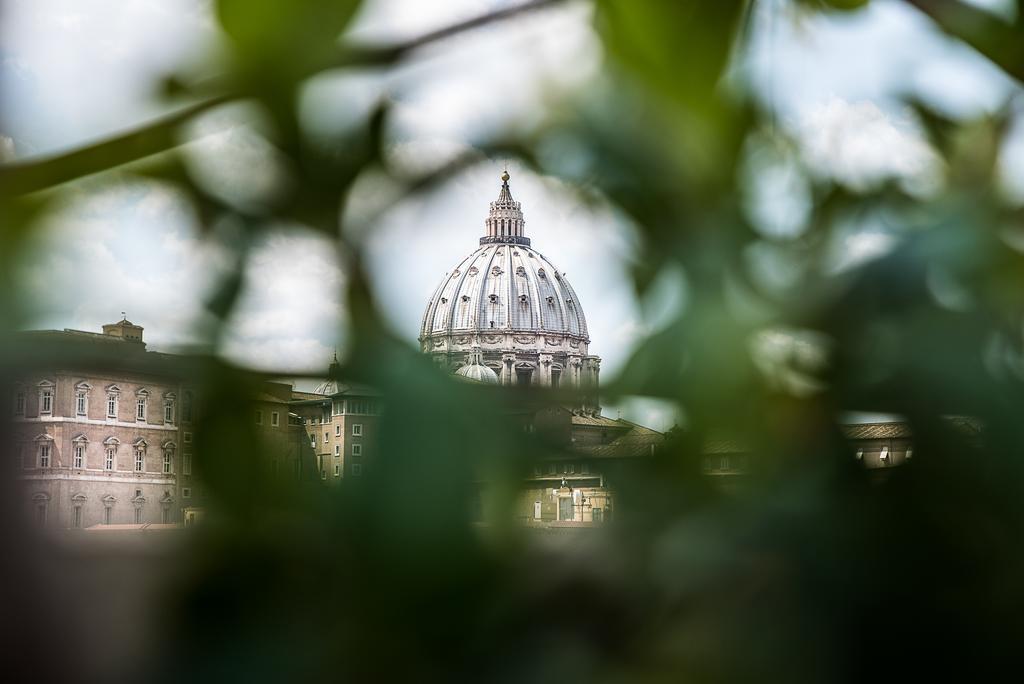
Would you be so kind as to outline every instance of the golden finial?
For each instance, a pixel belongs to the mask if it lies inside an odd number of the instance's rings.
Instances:
[[[504,182],[508,182],[510,178],[510,176],[507,171],[506,169],[502,174],[501,178]]]

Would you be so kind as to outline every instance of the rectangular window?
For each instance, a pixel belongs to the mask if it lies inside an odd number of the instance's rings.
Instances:
[[[263,415],[261,410],[256,410],[255,413],[255,424],[258,425],[262,425],[263,423]]]
[[[353,424],[352,429],[352,436],[363,436],[363,424]]]
[[[334,427],[336,427],[335,432],[335,436],[341,436],[341,425],[339,424]]]
[[[183,499],[187,499],[191,498],[192,492],[191,488],[187,487],[183,487],[181,491],[182,491],[182,497]]]
[[[144,398],[140,398],[137,400],[137,404],[136,419],[139,421],[146,421],[146,401]]]
[[[329,440],[329,432],[325,432],[324,435],[324,444],[326,445]]]
[[[166,507],[161,508],[161,524],[169,524],[170,520],[170,509]]]
[[[167,401],[164,405],[164,420],[165,424],[173,424],[174,420],[174,405],[172,401]]]
[[[112,507],[107,505],[104,509],[104,524],[110,525],[112,521]]]
[[[47,468],[50,466],[51,446],[47,444],[44,444],[39,446],[39,454],[38,463],[40,468]]]
[[[351,471],[354,476],[360,476],[362,473],[362,464],[354,463],[351,467]]]
[[[84,446],[79,444],[73,447],[73,468],[78,469],[82,469],[84,466],[84,454],[85,450]]]
[[[107,448],[105,454],[105,458],[104,469],[108,471],[114,470],[115,458],[115,448]]]
[[[172,458],[170,452],[165,451],[163,458],[163,474],[170,474],[172,471]]]
[[[321,469],[321,478],[322,480],[326,480],[326,471],[325,469]]]
[[[593,523],[599,523],[603,522],[603,508],[594,507],[592,510]]]
[[[192,433],[190,432],[183,432],[183,442],[184,444],[188,444],[192,443]]]
[[[277,412],[271,412],[271,426],[275,427],[279,426],[280,422],[280,414]]]
[[[334,449],[334,453],[335,457],[340,457],[340,453],[341,445],[335,445]]]
[[[187,453],[182,455],[182,473],[185,475],[191,475],[192,471],[192,455]]]
[[[585,462],[581,464],[580,471],[583,474],[589,474],[590,472],[590,467],[589,463]]]
[[[352,444],[351,450],[352,456],[362,456],[362,444]]]
[[[547,468],[549,476],[550,475],[554,475],[556,472],[556,464],[552,463],[549,463]]]
[[[117,414],[117,400],[116,395],[108,395],[107,402],[107,418],[116,418]]]
[[[134,468],[136,472],[143,472],[144,468],[144,451],[138,448],[135,452]]]
[[[542,516],[542,505],[541,501],[534,501],[534,519],[540,520]]]
[[[141,507],[135,507],[135,524],[142,524],[143,520],[143,512]]]
[[[18,392],[15,397],[14,410],[14,415],[24,415],[25,411],[25,403],[26,401],[24,392]]]
[[[41,392],[40,414],[48,414],[52,413],[52,390],[47,389]]]
[[[85,416],[87,412],[87,402],[86,395],[83,391],[76,394],[76,415],[81,416]]]
[[[40,502],[36,504],[36,520],[37,524],[41,527],[45,526],[47,517],[47,504],[44,502]]]
[[[316,446],[316,435],[311,433],[310,438],[311,447],[315,448]]]
[[[73,507],[72,522],[72,527],[79,530],[82,526],[82,505],[76,505]]]
[[[341,467],[339,463],[334,466],[334,476],[336,477],[340,477],[340,471]]]

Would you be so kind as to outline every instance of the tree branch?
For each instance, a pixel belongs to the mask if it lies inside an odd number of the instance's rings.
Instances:
[[[178,127],[199,113],[221,104],[245,97],[246,93],[229,91],[209,96],[196,103],[124,133],[74,150],[49,157],[0,165],[0,198],[21,195],[43,190],[85,176],[97,173],[171,149],[181,142],[175,135]],[[391,65],[419,49],[465,32],[526,13],[561,3],[566,0],[535,0],[475,17],[391,46],[375,47],[351,47],[342,49],[336,59],[319,66],[319,70],[342,67]]]

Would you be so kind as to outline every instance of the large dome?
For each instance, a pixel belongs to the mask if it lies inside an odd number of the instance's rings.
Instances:
[[[505,172],[498,200],[491,203],[484,236],[479,239],[479,247],[459,262],[441,281],[427,305],[420,331],[421,349],[452,369],[464,365],[471,351],[478,347],[482,350],[483,363],[495,371],[503,384],[525,384],[559,385],[563,380],[575,386],[596,386],[599,358],[588,355],[589,336],[582,307],[575,292],[564,275],[542,254],[531,247],[531,240],[524,235],[525,223],[519,202],[513,200],[508,182],[509,176]]]

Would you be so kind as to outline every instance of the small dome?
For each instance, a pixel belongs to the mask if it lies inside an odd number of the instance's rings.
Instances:
[[[476,363],[471,363],[458,368],[454,373],[456,377],[465,381],[475,382],[483,384],[494,385],[499,384],[499,379],[494,370],[484,365]]]
[[[478,346],[472,349],[466,364],[457,369],[454,373],[458,379],[485,384],[491,384],[495,385],[499,384],[499,379],[497,375],[493,370],[482,363],[482,352]]]

